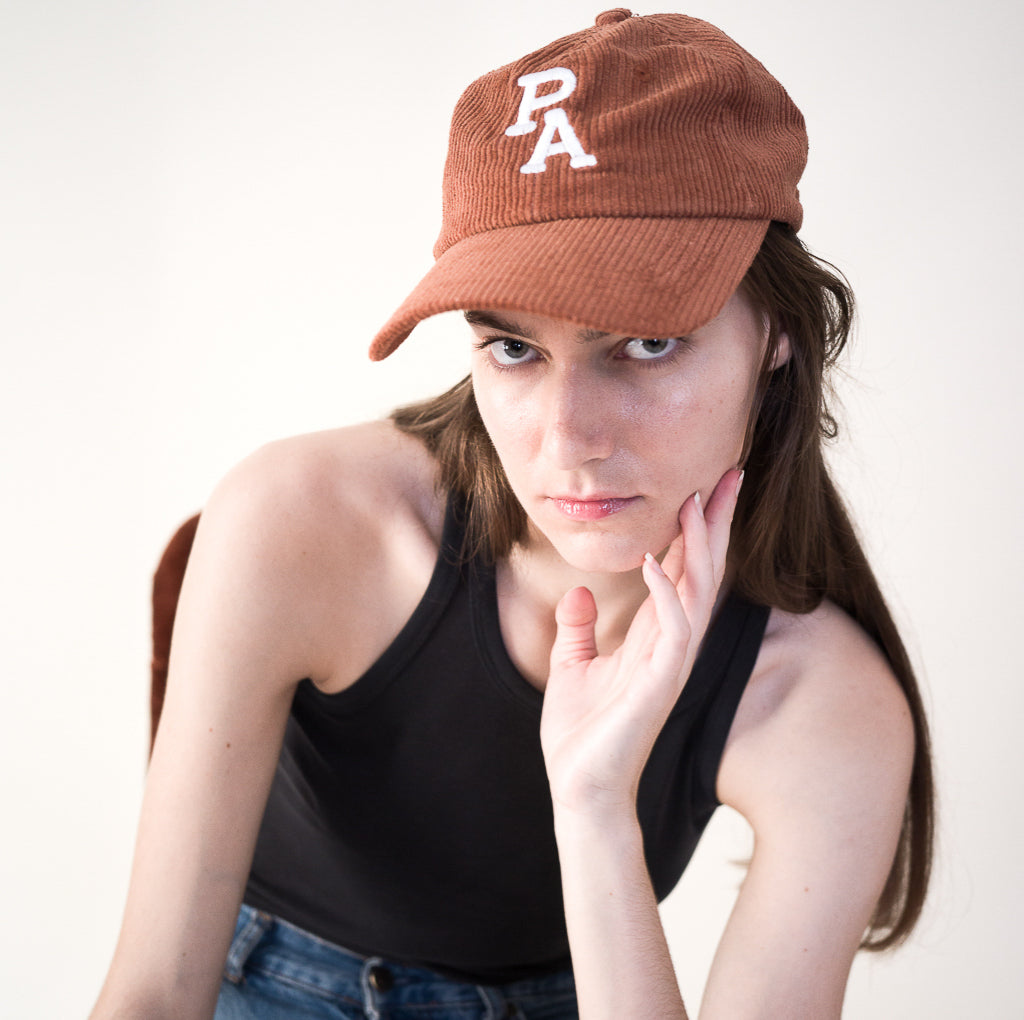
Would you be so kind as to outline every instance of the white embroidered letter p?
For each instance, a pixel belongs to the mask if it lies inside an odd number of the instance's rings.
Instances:
[[[576,89],[577,77],[568,68],[556,67],[546,70],[523,75],[516,81],[524,90],[516,122],[506,129],[506,136],[516,136],[534,132],[538,123],[530,118],[532,113],[566,99]],[[519,168],[521,173],[540,173],[545,171],[547,156],[566,153],[570,156],[570,167],[575,168],[594,166],[597,161],[594,156],[585,152],[563,109],[549,110],[544,116],[544,128],[528,162]],[[561,83],[555,91],[539,96],[536,91],[540,85],[555,81]],[[556,134],[560,140],[555,142]]]

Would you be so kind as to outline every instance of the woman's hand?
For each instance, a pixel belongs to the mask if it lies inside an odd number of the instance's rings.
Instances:
[[[680,508],[680,533],[670,545],[661,565],[648,553],[642,571],[650,593],[634,617],[623,644],[610,655],[598,656],[595,639],[596,607],[591,591],[582,587],[571,589],[556,606],[557,633],[552,649],[541,723],[541,739],[555,808],[586,812],[634,812],[638,782],[655,740],[686,682],[711,616],[725,568],[731,522],[743,473],[734,468],[722,477],[704,509],[697,493]]]

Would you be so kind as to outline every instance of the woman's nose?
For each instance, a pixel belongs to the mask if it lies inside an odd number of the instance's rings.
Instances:
[[[590,461],[607,459],[614,449],[615,398],[613,394],[593,374],[574,366],[550,374],[545,385],[544,401],[543,444],[544,452],[551,464],[561,470],[573,470]]]

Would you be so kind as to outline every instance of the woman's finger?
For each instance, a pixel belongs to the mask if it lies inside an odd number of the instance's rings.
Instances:
[[[714,571],[716,589],[721,583],[725,571],[731,526],[744,473],[741,469],[732,469],[723,475],[707,503],[705,515],[708,539]]]
[[[690,497],[680,509],[678,517],[680,532],[669,546],[661,562],[661,566],[665,574],[674,584],[678,584],[682,577],[685,564],[685,551],[686,537],[683,522],[685,507],[694,497]]]
[[[651,647],[650,654],[651,668],[655,676],[663,677],[675,682],[681,673],[686,657],[691,634],[690,625],[675,586],[654,557],[647,553],[644,565],[644,577],[650,591],[658,623],[657,633]]]
[[[597,609],[592,593],[586,587],[576,587],[567,592],[558,603],[555,613],[556,635],[551,651],[550,664],[552,673],[594,659],[597,655],[595,632]]]
[[[685,538],[682,576],[676,586],[685,611],[693,624],[703,618],[703,605],[713,603],[717,590],[714,567],[709,541],[708,527],[699,495],[695,495],[683,505],[681,516],[682,527]]]

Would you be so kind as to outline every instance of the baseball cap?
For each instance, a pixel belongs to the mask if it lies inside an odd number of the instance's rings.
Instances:
[[[453,114],[443,185],[443,218],[432,267],[373,340],[369,357],[379,361],[397,349],[421,319],[455,309],[522,310],[618,334],[648,337],[685,335],[714,318],[740,283],[773,219],[798,229],[803,218],[797,186],[806,161],[807,143],[804,119],[783,88],[756,59],[712,24],[680,14],[635,15],[620,7],[600,14],[592,27],[560,39],[478,79],[464,92]]]

